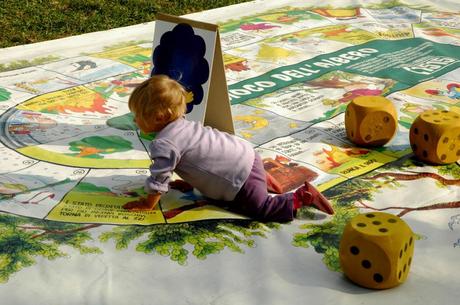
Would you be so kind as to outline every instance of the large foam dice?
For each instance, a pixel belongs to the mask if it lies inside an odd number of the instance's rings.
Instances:
[[[393,287],[400,284],[406,280],[413,259],[414,241],[414,235],[412,231],[406,223],[398,217],[391,214],[378,212],[357,215],[346,226],[340,243],[339,256],[342,269],[347,277],[355,283],[364,287],[376,289],[383,289]]]
[[[425,162],[437,164],[445,164],[452,163],[460,159],[460,114],[451,111],[443,110],[428,110],[419,115],[412,124],[410,130],[410,141],[413,152],[419,159]]]
[[[345,117],[345,125],[347,136],[351,141],[361,146],[380,146],[385,144],[390,141],[396,132],[397,126],[397,117],[396,110],[391,101],[381,96],[360,96],[351,101],[347,107]]]

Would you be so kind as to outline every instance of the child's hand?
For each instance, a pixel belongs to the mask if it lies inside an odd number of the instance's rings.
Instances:
[[[172,189],[175,189],[180,191],[184,193],[189,191],[193,190],[193,187],[188,183],[183,180],[179,179],[170,182],[169,185]]]
[[[132,211],[149,211],[154,209],[158,203],[161,196],[161,195],[162,194],[158,193],[156,194],[150,194],[146,197],[148,198],[142,197],[140,197],[139,200],[129,202],[123,205],[123,208]]]

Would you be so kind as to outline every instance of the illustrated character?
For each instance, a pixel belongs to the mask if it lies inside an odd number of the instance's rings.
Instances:
[[[110,154],[119,152],[123,152],[133,149],[131,141],[126,140],[119,136],[92,136],[90,137],[86,137],[82,139],[77,141],[73,141],[69,143],[69,150],[79,152],[75,153],[67,154],[75,157],[96,158],[101,159],[106,154]]]
[[[22,116],[25,122],[12,122],[8,127],[9,133],[17,135],[28,135],[34,132],[45,132],[49,129],[57,126],[57,122],[38,113],[22,111]]]
[[[344,8],[332,9],[320,8],[312,10],[313,12],[323,16],[325,17],[329,17],[336,18],[339,20],[345,20],[354,19],[360,17],[364,17],[361,15],[360,8],[358,7],[356,8],[349,8],[351,9]]]
[[[275,159],[269,158],[264,158],[263,162],[267,177],[268,190],[273,193],[283,193],[300,186],[305,181],[313,181],[318,175],[317,173],[295,162],[290,159],[283,156],[277,155]]]
[[[26,200],[20,201],[21,204],[37,204],[45,200],[46,199],[53,199],[55,196],[55,194],[51,192],[45,191],[43,192],[39,192],[28,199]]]
[[[394,82],[393,80],[381,79],[375,80],[375,82],[364,80],[354,80],[342,79],[335,75],[328,79],[315,80],[307,82],[307,84],[313,86],[323,88],[341,88],[346,91],[341,98],[337,100],[331,99],[327,99],[323,100],[323,105],[329,105],[333,107],[337,106],[341,104],[345,104],[351,101],[355,98],[359,96],[375,96],[382,95],[387,87],[390,87]]]
[[[3,197],[11,197],[18,193],[23,193],[21,192],[27,191],[27,187],[25,185],[17,183],[7,182],[0,182],[0,199]]]
[[[444,96],[448,97],[452,99],[460,99],[460,84],[456,83],[451,83],[446,86],[447,90],[437,90],[431,89],[425,90],[425,92],[431,95],[440,96]]]
[[[254,135],[254,131],[257,131],[266,127],[269,125],[269,121],[265,118],[257,115],[251,115],[238,115],[234,117],[234,121],[240,122],[245,126],[239,130],[239,132],[244,138],[248,139],[253,137]],[[259,112],[255,111],[256,114]]]
[[[225,68],[232,71],[238,72],[250,70],[249,66],[248,65],[246,60],[241,61],[237,62],[236,62],[225,65]]]
[[[338,99],[340,103],[347,103],[359,96],[378,96],[382,94],[383,90],[376,88],[371,85],[370,88],[359,88],[351,90],[345,93],[342,98]],[[363,86],[367,86],[370,84],[366,84]]]
[[[410,129],[411,126],[413,122],[417,117],[419,115],[425,111],[429,110],[436,109],[444,110],[445,109],[441,106],[435,104],[431,105],[426,105],[410,103],[405,103],[403,107],[400,110],[402,114],[399,116],[398,121],[401,125],[408,129]]]
[[[331,145],[330,144],[330,149],[323,148],[319,151],[315,152],[314,155],[320,157],[316,162],[323,170],[327,171],[338,167],[347,162],[354,156],[361,156],[369,153],[369,150],[355,147],[343,148]]]
[[[458,39],[460,39],[460,36],[459,36],[452,34],[451,34],[444,30],[439,28],[428,28],[430,29],[425,29],[424,28],[423,33],[430,36],[440,37],[444,36],[451,37]]]
[[[97,67],[97,64],[94,62],[90,60],[83,60],[85,61],[80,61],[72,63],[71,65],[75,67],[77,68],[71,72],[93,69]]]
[[[274,28],[278,28],[281,26],[266,24],[268,23],[258,23],[256,24],[250,23],[246,24],[242,24],[239,28],[245,31],[253,31],[266,30]]]

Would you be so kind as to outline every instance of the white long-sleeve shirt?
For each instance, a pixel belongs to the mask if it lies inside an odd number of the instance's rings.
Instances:
[[[254,163],[255,153],[250,144],[232,135],[207,126],[205,127],[199,122],[189,121],[183,118],[179,118],[169,124],[158,133],[150,145],[151,156],[153,163],[150,167],[151,176],[146,180],[145,189],[148,193],[167,192],[169,188],[168,184],[173,170],[184,180],[200,191],[203,195],[212,199],[230,201],[234,199],[248,177]]]

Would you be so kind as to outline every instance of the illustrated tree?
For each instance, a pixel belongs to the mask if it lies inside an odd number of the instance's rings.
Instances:
[[[58,258],[67,256],[67,254],[61,250],[61,246],[68,246],[77,250],[82,254],[97,253],[101,253],[100,249],[84,245],[93,239],[87,230],[99,225],[85,225],[48,221],[37,219],[6,214],[0,214],[0,283],[7,282],[11,275],[27,267],[34,265],[37,257],[42,257],[52,260]]]
[[[244,253],[242,246],[253,247],[255,243],[254,236],[265,237],[268,231],[280,228],[281,224],[271,223],[263,224],[255,221],[245,220],[212,220],[210,221],[150,226],[120,226],[100,234],[99,238],[103,243],[113,239],[118,250],[126,249],[130,243],[138,239],[142,240],[136,245],[136,251],[148,254],[154,253],[165,256],[182,265],[186,264],[189,252],[185,247],[189,244],[193,246],[193,256],[201,260],[206,259],[208,255],[218,253],[226,248],[239,253]],[[0,283],[5,283],[14,274],[35,264],[38,257],[42,257],[50,260],[69,256],[61,249],[65,246],[78,250],[82,255],[89,254],[99,254],[103,252],[97,247],[89,247],[86,243],[94,241],[90,230],[102,226],[98,224],[76,224],[43,220],[1,213],[0,218]]]
[[[0,182],[0,191],[11,190],[9,191],[14,190],[14,192],[6,193],[4,193],[0,192],[0,200],[12,198],[22,194],[48,189],[52,187],[68,183],[69,183],[73,180],[66,178],[65,179],[52,183],[46,184],[33,188],[29,188],[25,185],[20,183],[8,183]]]
[[[108,126],[121,130],[130,130],[135,131],[138,129],[135,123],[134,122],[134,115],[130,112],[119,116],[113,117],[107,120],[106,123]]]
[[[425,166],[415,159],[408,158],[403,161],[402,167],[395,171],[396,168],[388,167],[374,175],[367,175],[366,179],[376,181],[379,179],[385,179],[386,183],[395,184],[401,181],[411,181],[426,178],[435,180],[438,187],[443,188],[447,186],[460,187],[460,166],[455,163],[447,165],[432,167],[439,173],[434,173],[430,171],[420,171],[410,170]],[[410,212],[416,211],[429,210],[460,208],[460,200],[454,199],[453,201],[443,202],[439,202],[423,206],[414,207],[396,206],[398,205],[382,208],[377,208],[358,200],[360,206],[376,211],[395,210],[402,210],[398,215],[400,218]],[[404,171],[403,173],[399,172],[402,170]]]
[[[331,220],[320,224],[305,224],[300,226],[300,228],[308,231],[294,234],[293,243],[294,246],[308,248],[312,246],[317,253],[323,254],[323,261],[330,270],[336,271],[340,271],[339,255],[338,252],[340,241],[344,227],[351,219],[360,212],[353,204],[358,200],[373,200],[373,193],[378,189],[370,182],[359,179],[353,179],[336,186],[324,192],[325,196],[333,203],[335,209],[335,213]]]
[[[1,102],[5,101],[9,99],[11,95],[11,93],[5,89],[0,87],[0,102]]]
[[[458,164],[454,163],[452,164],[451,164],[444,166],[438,168],[438,173],[442,175],[450,175],[456,179],[455,185],[460,185],[460,167]]]
[[[114,128],[121,130],[129,130],[136,131],[139,129],[138,128],[134,122],[134,117],[133,115],[130,111],[129,113],[109,119],[106,122],[107,125]],[[152,141],[155,138],[156,134],[155,132],[149,133],[147,134],[139,130],[139,134],[141,138],[148,141]]]
[[[223,33],[233,31],[242,28],[247,28],[247,26],[255,23],[268,22],[273,22],[287,24],[292,24],[299,21],[304,20],[320,20],[325,19],[319,15],[313,13],[304,8],[297,9],[289,7],[285,9],[275,9],[244,18],[244,20],[236,19],[238,20],[230,20],[222,24],[219,24],[220,30]]]
[[[280,228],[280,224],[272,223],[264,224],[256,221],[240,220],[209,220],[211,221],[196,222],[150,226],[123,226],[117,227],[109,232],[105,232],[100,235],[100,240],[106,242],[112,239],[115,241],[117,249],[126,249],[131,242],[140,239],[144,241],[137,243],[136,250],[148,254],[153,253],[157,253],[163,256],[169,256],[172,261],[175,261],[181,265],[185,265],[188,257],[189,251],[184,247],[188,244],[193,246],[192,254],[197,258],[203,260],[210,254],[217,254],[226,248],[236,252],[243,253],[243,249],[239,245],[245,245],[249,247],[253,247],[255,243],[254,236],[266,237],[266,233],[272,229]]]
[[[317,253],[323,254],[323,261],[330,270],[340,271],[338,251],[341,237],[345,226],[350,219],[358,214],[360,207],[378,211],[393,210],[402,210],[397,216],[401,217],[410,212],[425,210],[460,208],[460,201],[456,200],[449,202],[441,202],[418,207],[395,206],[384,208],[376,208],[363,202],[372,202],[375,194],[386,188],[394,189],[402,187],[401,181],[407,181],[425,178],[434,179],[438,187],[455,186],[460,186],[460,166],[454,163],[449,165],[430,167],[439,173],[421,171],[426,165],[409,156],[388,164],[377,170],[362,176],[347,181],[331,188],[323,193],[331,200],[335,208],[335,214],[329,221],[319,224],[304,224],[300,228],[308,231],[294,234],[293,245],[308,248],[312,246]]]
[[[76,157],[95,158],[99,159],[104,157],[100,154],[111,154],[111,153],[127,151],[133,149],[132,143],[119,136],[90,136],[77,141],[73,141],[69,143],[70,148],[68,149],[79,152],[74,154],[68,154]]]
[[[371,3],[364,6],[365,8],[374,9],[383,9],[387,8],[388,9],[396,7],[405,6],[410,8],[417,9],[424,11],[436,11],[436,8],[433,7],[429,5],[415,4],[411,4],[403,3],[402,1],[398,0],[391,0],[380,3]]]
[[[4,64],[0,64],[0,72],[10,71],[19,69],[43,64],[55,61],[62,59],[58,56],[52,55],[47,55],[49,56],[35,58],[32,60],[25,60],[23,59],[15,61],[8,62]]]

